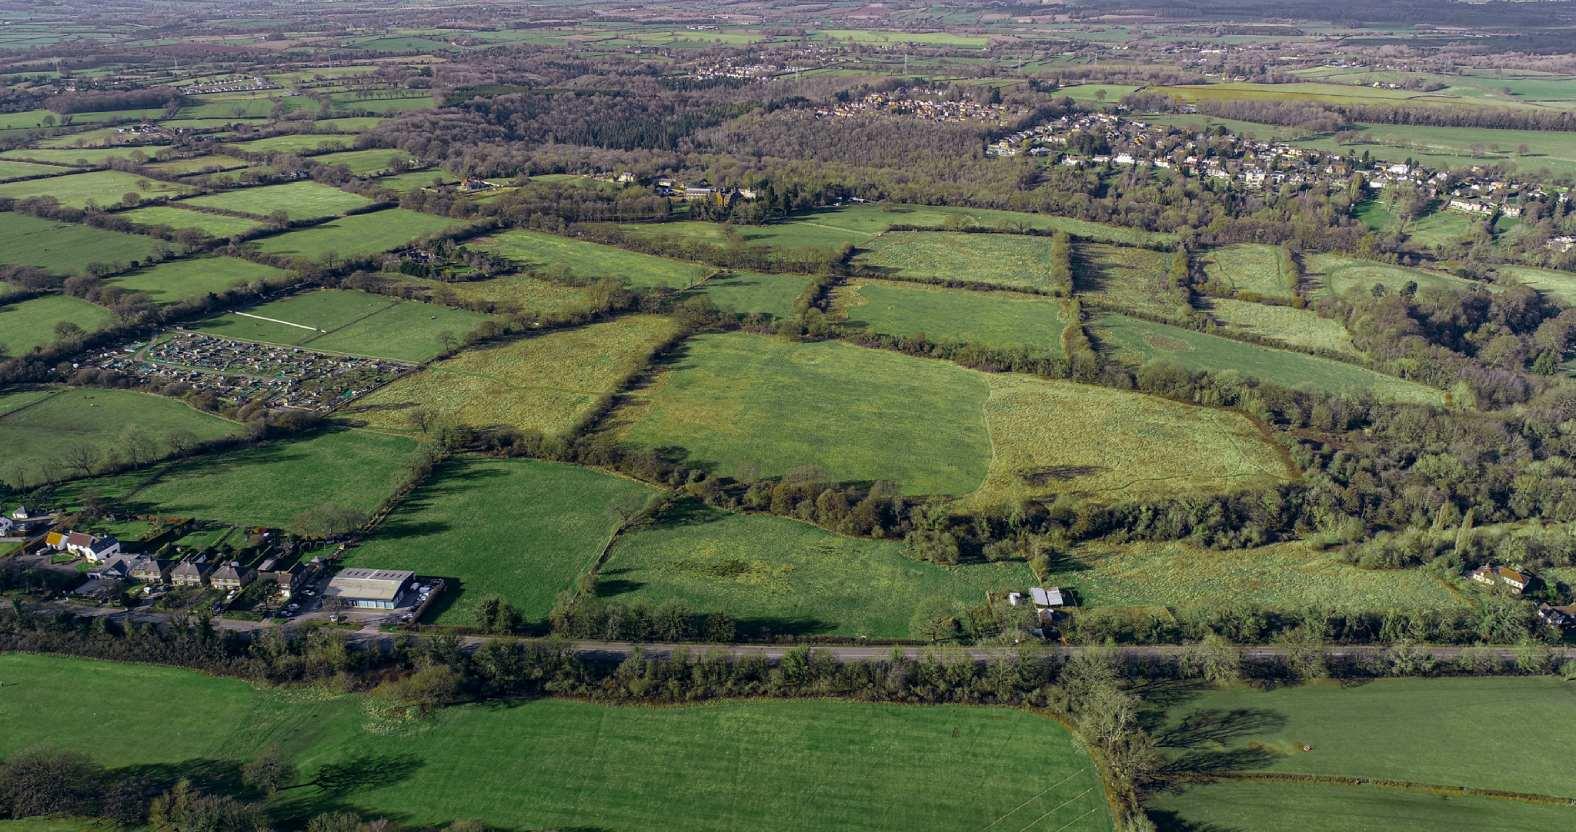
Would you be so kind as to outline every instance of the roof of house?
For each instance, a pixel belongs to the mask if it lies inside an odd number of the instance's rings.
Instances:
[[[81,532],[70,532],[65,536],[65,541],[68,546],[90,546],[93,542],[92,536]]]
[[[180,576],[202,576],[208,574],[210,568],[204,563],[188,560],[186,560],[174,567],[170,574]]]
[[[64,544],[66,537],[64,533],[57,531],[51,531],[46,534],[45,539],[46,546],[57,547]]]
[[[353,567],[342,570],[330,580],[326,594],[332,597],[384,601],[393,601],[415,574],[411,571],[358,568]]]
[[[153,558],[144,555],[137,557],[131,561],[131,572],[132,576],[157,575],[163,575],[165,565]]]
[[[213,572],[212,579],[216,581],[239,581],[249,579],[252,575],[252,570],[248,567],[241,566],[235,563],[228,563]]]
[[[1065,603],[1062,593],[1058,587],[1045,588],[1041,587],[1032,587],[1030,591],[1031,599],[1036,606],[1060,606]]]
[[[89,548],[95,552],[101,552],[106,551],[119,545],[119,540],[110,534],[100,538],[90,538]]]

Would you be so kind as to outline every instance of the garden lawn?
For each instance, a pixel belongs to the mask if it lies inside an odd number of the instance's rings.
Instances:
[[[461,223],[450,219],[400,208],[388,209],[350,216],[312,227],[265,238],[254,243],[259,252],[309,261],[341,262],[345,259],[368,257],[402,247],[420,239],[440,234],[455,228]]]
[[[132,391],[94,388],[41,388],[0,394],[0,446],[8,449],[0,458],[0,483],[36,484],[82,474],[66,467],[67,452],[86,445],[100,461],[123,450],[130,435],[142,435],[157,456],[168,454],[179,437],[206,441],[240,433],[240,425],[196,410],[177,400]]]
[[[1290,300],[1293,296],[1289,277],[1281,271],[1279,251],[1278,247],[1262,244],[1238,244],[1211,250],[1200,258],[1210,282],[1224,286],[1239,294],[1250,293],[1265,297]]]
[[[570,434],[631,376],[647,364],[653,350],[676,335],[677,325],[666,317],[639,315],[466,351],[395,382],[352,404],[345,414],[368,420],[369,424],[385,430],[410,430],[413,416],[422,413],[464,425],[480,427],[505,426],[559,437]]]
[[[309,220],[337,216],[372,204],[370,199],[313,181],[298,181],[282,184],[232,190],[192,198],[183,202],[187,205],[233,211],[265,219],[276,211],[283,211],[291,221]]]
[[[597,593],[617,602],[643,601],[654,605],[677,600],[698,613],[724,612],[738,620],[741,631],[758,636],[793,634],[886,639],[919,638],[911,625],[917,611],[949,603],[961,609],[983,603],[986,591],[1021,591],[1034,582],[1031,571],[1020,561],[946,567],[911,558],[902,542],[842,537],[808,524],[764,514],[733,514],[685,500],[661,515],[621,536],[601,574]]]
[[[183,208],[178,204],[150,206],[123,212],[117,215],[140,226],[149,227],[165,226],[175,230],[196,230],[216,238],[224,238],[244,235],[263,227],[261,221],[225,215],[214,214]]]
[[[1015,288],[1049,289],[1050,242],[1048,238],[1005,234],[892,231],[867,242],[854,260],[856,266],[876,274],[903,279],[935,282],[957,280]]]
[[[709,266],[633,252],[618,248],[525,229],[513,229],[496,235],[468,242],[467,246],[493,253],[516,262],[530,273],[548,278],[559,277],[586,280],[611,277],[635,287],[658,287],[683,288],[693,285],[715,270]]]
[[[64,207],[83,208],[93,204],[105,207],[122,203],[125,194],[135,194],[138,201],[181,195],[191,191],[187,186],[141,177],[131,173],[113,170],[102,170],[41,179],[0,184],[0,196],[19,200],[39,196],[52,196]]]
[[[57,341],[56,326],[63,323],[76,324],[83,332],[92,332],[110,325],[116,320],[109,310],[75,297],[55,294],[41,296],[28,300],[0,305],[0,349],[7,357],[20,357],[40,347],[51,345]]]
[[[996,349],[1021,349],[1040,355],[1062,355],[1061,335],[1065,326],[1060,302],[1049,298],[1005,292],[976,292],[908,283],[853,279],[836,290],[832,307],[846,326],[904,338],[923,336],[931,342],[973,343]]]
[[[572,589],[580,576],[588,572],[621,521],[621,515],[635,515],[658,491],[646,485],[589,469],[544,461],[460,459],[445,464],[367,539],[348,553],[348,566],[412,570],[421,575],[458,579],[428,613],[428,620],[441,624],[474,625],[479,602],[491,594],[501,596],[531,622],[544,622],[559,592]]]
[[[33,266],[55,275],[68,276],[84,273],[91,263],[120,264],[143,259],[159,250],[163,243],[155,239],[19,213],[0,213],[0,264],[11,266]]]
[[[284,270],[228,256],[213,256],[186,260],[168,261],[113,280],[109,285],[148,294],[158,303],[169,304],[217,293],[258,281],[275,281],[288,275]]]
[[[210,332],[224,337],[311,348],[315,350],[368,356],[415,363],[427,361],[444,351],[447,340],[463,338],[488,318],[484,314],[351,290],[325,289],[301,293],[257,306],[231,312],[194,324],[191,328]]]

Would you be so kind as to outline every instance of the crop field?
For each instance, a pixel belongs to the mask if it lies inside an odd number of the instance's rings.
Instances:
[[[1515,281],[1527,285],[1568,305],[1576,305],[1576,273],[1555,270],[1505,264],[1496,266],[1498,273],[1509,277]]]
[[[1289,610],[1314,607],[1331,610],[1368,611],[1398,609],[1419,610],[1457,609],[1467,603],[1437,578],[1419,569],[1383,570],[1362,569],[1344,562],[1338,552],[1317,550],[1301,542],[1275,544],[1247,550],[1214,551],[1179,542],[1128,545],[1090,544],[1077,549],[1072,567],[1053,571],[1045,581],[1075,588],[1083,607],[1129,607],[1220,608],[1246,604],[1271,606]]]
[[[67,276],[81,274],[93,263],[118,264],[141,260],[160,249],[161,241],[134,234],[129,234],[18,213],[0,213],[0,264],[11,266],[31,266],[56,275]]]
[[[635,287],[666,287],[682,289],[698,282],[716,269],[704,265],[628,251],[618,248],[525,229],[515,229],[469,242],[467,246],[510,259],[537,276],[581,280],[615,278]]]
[[[74,506],[90,494],[112,499],[136,513],[181,516],[232,524],[284,527],[305,510],[332,504],[369,514],[394,491],[416,454],[416,444],[407,438],[357,430],[330,430],[304,438],[300,437],[189,459],[143,471],[79,481],[56,490],[60,500]]]
[[[64,460],[71,449],[84,446],[91,448],[100,459],[125,447],[125,439],[133,433],[146,438],[157,456],[171,452],[173,436],[183,435],[205,441],[241,432],[239,425],[193,409],[178,401],[133,391],[91,388],[41,388],[0,393],[0,445],[8,449],[0,458],[0,484],[35,484],[81,474],[66,467]]]
[[[323,224],[262,239],[254,243],[261,253],[314,261],[323,260],[334,261],[380,254],[406,245],[418,239],[440,234],[458,227],[459,221],[400,208],[391,208],[347,217]]]
[[[70,168],[8,159],[0,159],[0,182],[6,182],[14,180],[40,176],[51,176],[65,174],[72,172]]]
[[[311,153],[329,149],[349,148],[354,146],[356,136],[349,134],[317,133],[313,134],[290,134],[238,142],[229,143],[229,147],[241,152],[257,154],[288,154]]]
[[[981,604],[987,591],[1021,591],[1033,582],[1032,572],[1020,561],[945,567],[911,558],[902,542],[842,537],[814,526],[768,515],[726,513],[688,500],[621,536],[601,574],[598,593],[618,602],[644,601],[654,605],[677,600],[699,613],[726,612],[739,620],[741,629],[756,634],[836,635],[845,637],[898,639],[918,637],[910,627],[916,610],[937,599],[963,607]]]
[[[984,480],[991,446],[982,410],[990,389],[983,375],[949,363],[860,348],[838,342],[794,343],[748,334],[701,335],[691,340],[650,386],[632,393],[630,404],[616,413],[614,430],[621,439],[642,447],[684,447],[692,463],[709,465],[728,477],[779,476],[804,466],[818,466],[833,482],[891,480],[906,494],[958,494],[971,492]],[[914,447],[934,448],[934,453],[912,454]]]
[[[65,323],[73,324],[86,332],[91,332],[113,324],[114,316],[109,310],[81,299],[64,295],[52,294],[0,306],[0,352],[8,356],[20,356],[57,341],[56,326]]]
[[[1169,255],[1151,250],[1099,244],[1081,244],[1075,248],[1073,262],[1077,294],[1104,304],[1137,310],[1169,318],[1179,318],[1183,313],[1168,296],[1161,296],[1161,289],[1166,279]]]
[[[1242,375],[1286,387],[1338,394],[1370,393],[1380,400],[1429,404],[1443,403],[1443,391],[1335,360],[1241,342],[1222,337],[1110,313],[1094,321],[1093,333],[1103,348],[1136,365],[1153,360],[1169,360],[1187,369],[1215,372],[1236,371]]]
[[[895,231],[883,234],[865,244],[852,262],[864,271],[894,278],[924,281],[962,280],[1015,288],[1049,289],[1050,239],[1017,235]]]
[[[32,197],[50,196],[66,207],[83,208],[91,204],[107,206],[121,202],[124,195],[135,194],[139,201],[179,195],[190,192],[188,187],[167,182],[148,179],[123,171],[103,170],[42,179],[0,184],[0,196],[21,200]]]
[[[412,570],[421,575],[458,579],[458,590],[447,590],[427,617],[438,624],[473,625],[478,603],[488,595],[500,595],[530,621],[545,621],[558,593],[571,588],[590,568],[620,523],[620,514],[635,515],[657,491],[647,485],[585,468],[543,461],[466,459],[448,463],[402,504],[374,534],[350,552],[345,562],[351,566]]]
[[[1237,293],[1251,293],[1270,298],[1291,299],[1292,293],[1288,277],[1281,270],[1279,251],[1276,247],[1262,244],[1237,244],[1211,250],[1200,258],[1210,282],[1224,286]]]
[[[931,341],[975,343],[996,349],[1023,349],[1036,354],[1062,355],[1061,336],[1064,324],[1060,302],[1040,296],[1014,294],[1006,292],[975,292],[914,284],[855,279],[836,290],[832,306],[847,326],[901,337],[923,336]]]
[[[792,312],[793,302],[810,283],[810,277],[790,274],[768,274],[746,271],[734,271],[715,275],[691,290],[689,294],[707,297],[719,310],[743,316],[762,315],[778,319],[787,318]]]
[[[189,205],[237,212],[265,218],[277,211],[283,211],[290,220],[307,220],[335,216],[373,204],[367,198],[329,186],[310,181],[299,181],[290,183],[227,191],[191,198],[182,202]]]
[[[283,791],[267,808],[280,824],[346,805],[428,827],[470,817],[495,828],[685,829],[706,832],[849,830],[853,832],[934,832],[1029,823],[1057,832],[1103,832],[1112,828],[1097,774],[1088,756],[1059,723],[1026,710],[858,703],[830,700],[721,702],[660,708],[622,707],[555,699],[444,708],[413,731],[379,731],[357,695],[297,695],[173,668],[22,654],[0,655],[0,668],[12,689],[0,710],[16,728],[0,738],[0,755],[45,745],[84,753],[110,767],[165,765],[178,777],[205,762],[240,764],[271,743],[284,747],[309,784]],[[380,777],[349,776],[344,790],[329,791],[311,782],[337,771],[361,772],[375,764]],[[180,701],[180,729],[140,717]]]
[[[376,148],[327,154],[312,157],[312,162],[334,166],[346,166],[354,175],[365,176],[381,173],[390,170],[397,161],[411,162],[413,157],[401,150]]]
[[[285,271],[269,266],[226,256],[214,256],[165,262],[113,280],[110,285],[147,294],[160,304],[174,303],[220,292],[257,281],[276,280],[287,275]]]
[[[237,312],[231,312],[194,324],[192,328],[231,338],[271,343],[417,363],[429,360],[444,350],[445,335],[458,340],[476,328],[488,316],[463,310],[349,290],[326,289],[299,294]]]
[[[1438,289],[1455,292],[1471,291],[1480,284],[1442,273],[1324,253],[1313,253],[1305,257],[1306,276],[1310,282],[1310,288],[1316,288],[1326,294],[1343,295],[1353,290],[1369,292],[1374,284],[1381,284],[1392,292],[1400,291],[1409,283],[1416,283],[1419,290]]]
[[[566,435],[594,410],[603,398],[617,392],[618,385],[648,362],[652,350],[675,335],[677,326],[669,319],[656,316],[628,316],[614,321],[561,331],[464,352],[397,381],[352,404],[347,413],[385,430],[410,430],[413,416],[423,412],[470,427],[504,426],[556,436]]]
[[[1255,303],[1233,299],[1215,298],[1208,302],[1209,311],[1215,319],[1226,326],[1228,331],[1241,331],[1294,346],[1360,356],[1360,352],[1352,342],[1350,334],[1341,322],[1320,316],[1312,310]]]
[[[264,226],[261,221],[225,215],[220,215],[182,208],[177,204],[157,205],[134,209],[116,215],[141,226],[150,227],[166,226],[176,230],[196,230],[217,238],[222,238],[245,235]]]

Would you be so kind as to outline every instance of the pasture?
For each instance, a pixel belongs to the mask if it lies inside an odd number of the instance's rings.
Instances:
[[[638,512],[657,491],[643,484],[585,468],[544,461],[461,459],[447,463],[405,501],[363,542],[348,553],[348,566],[414,570],[420,575],[457,579],[458,586],[446,592],[427,617],[438,624],[474,625],[478,603],[489,594],[503,597],[529,621],[544,622],[559,592],[571,589],[590,568],[624,517]]]
[[[0,154],[0,159],[9,160],[28,161],[44,165],[86,167],[102,166],[111,160],[128,160],[153,156],[161,148],[153,147],[128,147],[38,148],[11,149]]]
[[[333,149],[347,149],[354,146],[356,136],[349,134],[315,133],[307,134],[289,134],[237,142],[230,142],[227,146],[242,153],[271,155],[276,154],[308,154]]]
[[[405,193],[430,187],[455,184],[460,180],[440,169],[425,170],[394,174],[380,177],[374,180],[379,187],[388,188],[400,193]]]
[[[1576,273],[1507,264],[1495,266],[1499,275],[1508,276],[1511,280],[1531,287],[1567,305],[1576,305]]]
[[[1076,291],[1078,295],[1105,305],[1135,310],[1171,319],[1182,318],[1183,311],[1172,297],[1160,294],[1167,279],[1168,255],[1145,249],[1122,247],[1103,244],[1080,244],[1074,247],[1073,264]]]
[[[709,266],[634,252],[610,246],[524,229],[514,229],[492,236],[470,241],[465,245],[509,259],[534,276],[552,280],[588,281],[603,278],[614,278],[636,288],[665,287],[680,289],[693,285],[716,269]]]
[[[1436,289],[1453,292],[1469,292],[1480,286],[1488,286],[1443,273],[1325,253],[1309,253],[1304,259],[1306,274],[1311,290],[1332,295],[1343,295],[1354,290],[1365,293],[1371,291],[1374,284],[1382,285],[1389,291],[1397,293],[1413,282],[1419,290]]]
[[[739,620],[740,629],[749,635],[832,635],[851,638],[903,639],[920,637],[911,627],[915,612],[938,600],[964,608],[982,604],[987,591],[1021,591],[1034,581],[1029,568],[1019,561],[945,567],[909,557],[902,542],[842,537],[808,524],[769,515],[727,513],[689,500],[622,534],[601,574],[597,594],[617,602],[643,601],[655,605],[675,600],[700,613],[724,612]]]
[[[169,261],[114,279],[110,285],[147,294],[160,304],[168,304],[196,298],[261,281],[276,281],[286,276],[287,272],[273,267],[227,256],[213,256],[183,260]]]
[[[74,325],[84,332],[92,332],[110,325],[116,320],[109,310],[78,298],[57,294],[49,294],[22,301],[0,305],[0,354],[11,357],[22,356],[38,348],[48,346],[59,339],[55,329],[64,323]]]
[[[223,155],[204,155],[201,156],[151,163],[146,167],[160,172],[180,176],[200,173],[232,170],[246,167],[250,164],[245,160]]]
[[[383,274],[384,278],[424,289],[428,300],[439,303],[459,302],[493,304],[499,309],[539,315],[548,319],[560,318],[587,310],[594,305],[598,290],[593,288],[555,283],[517,274],[482,280],[465,280],[454,282],[396,274]]]
[[[1576,137],[1567,132],[1414,125],[1358,124],[1348,132],[1356,135],[1355,143],[1337,143],[1334,138],[1324,135],[1298,140],[1297,145],[1311,149],[1358,155],[1366,152],[1376,159],[1388,162],[1402,162],[1409,158],[1432,167],[1468,167],[1474,165],[1500,164],[1524,174],[1544,170],[1557,175],[1576,175]]]
[[[83,273],[91,263],[120,264],[140,261],[159,250],[164,242],[135,234],[129,234],[18,213],[0,213],[0,264],[11,266],[31,266],[59,276],[69,276]]]
[[[9,159],[0,159],[0,182],[7,182],[15,180],[41,176],[54,176],[73,172],[70,168]]]
[[[1062,355],[1061,335],[1065,325],[1060,302],[1045,297],[1004,292],[975,292],[907,283],[854,279],[835,290],[832,307],[844,326],[905,338],[922,336],[931,341],[971,343],[997,349],[1020,349],[1043,355]]]
[[[41,179],[0,184],[0,196],[19,200],[37,197],[52,197],[63,207],[84,208],[90,205],[105,207],[124,203],[124,198],[133,195],[134,202],[181,195],[192,191],[187,186],[141,177],[131,173],[113,170],[102,170]]]
[[[1246,377],[1286,387],[1342,395],[1370,394],[1381,400],[1437,405],[1443,403],[1443,391],[1339,361],[1239,341],[1111,313],[1095,320],[1092,330],[1102,348],[1135,365],[1154,360],[1170,361],[1188,370],[1218,372],[1234,371]]]
[[[345,259],[370,257],[407,245],[419,239],[441,234],[460,226],[458,221],[400,208],[387,209],[346,217],[316,226],[265,238],[254,243],[260,253],[310,261],[340,262]]]
[[[1388,832],[1436,832],[1447,829],[1470,829],[1476,832],[1527,832],[1531,830],[1566,828],[1576,821],[1576,809],[1478,797],[1446,796],[1373,787],[1318,783],[1221,781],[1156,794],[1145,807],[1161,832],[1182,832],[1199,829],[1275,832],[1346,832],[1359,829],[1382,829]]]
[[[463,425],[482,427],[501,426],[563,437],[575,429],[606,397],[616,393],[621,382],[646,364],[652,351],[678,331],[671,319],[655,316],[627,316],[619,320],[549,333],[467,351],[396,381],[353,404],[346,413],[383,430],[411,430],[414,415],[422,414]]]
[[[457,340],[474,330],[488,316],[463,310],[349,290],[325,289],[301,293],[239,311],[233,311],[194,324],[191,328],[231,338],[418,363],[427,361],[441,353],[450,339]]]
[[[893,231],[883,234],[864,244],[852,263],[862,272],[897,279],[933,282],[959,280],[1020,289],[1048,289],[1050,285],[1050,240],[1046,238],[1004,234]]]
[[[301,695],[173,668],[21,654],[0,656],[10,693],[0,705],[10,730],[0,740],[0,755],[44,745],[85,753],[109,767],[167,765],[173,778],[209,761],[236,766],[273,742],[282,746],[308,783],[279,793],[268,808],[278,825],[299,825],[305,816],[348,805],[415,825],[439,826],[464,817],[498,828],[684,829],[708,832],[847,830],[854,832],[935,832],[995,825],[1014,829],[1031,820],[1058,832],[1103,832],[1112,828],[1099,778],[1087,754],[1058,722],[1026,710],[858,703],[830,700],[721,702],[660,708],[612,706],[556,699],[447,708],[408,731],[379,731],[358,695]],[[181,702],[179,729],[141,716]],[[329,791],[314,782],[333,772],[349,772],[344,790]],[[357,776],[377,764],[379,777]]]
[[[1211,298],[1206,305],[1212,317],[1225,326],[1227,334],[1241,332],[1283,343],[1291,346],[1346,354],[1361,358],[1361,353],[1353,343],[1350,334],[1340,321],[1322,317],[1310,309],[1254,303],[1228,298]]]
[[[282,184],[225,191],[184,200],[182,204],[228,211],[266,218],[276,211],[282,211],[292,221],[309,220],[341,215],[349,211],[364,208],[373,203],[369,199],[340,189],[310,181],[298,181]]]
[[[1149,86],[1145,91],[1164,94],[1182,102],[1226,101],[1306,102],[1339,105],[1374,105],[1452,107],[1467,105],[1529,109],[1539,106],[1513,99],[1458,95],[1448,90],[1432,92],[1313,82],[1274,84],[1247,82],[1226,82],[1199,85]]]
[[[169,454],[175,445],[191,440],[210,440],[242,432],[239,425],[193,409],[179,401],[138,392],[112,389],[51,387],[0,393],[0,445],[8,449],[0,458],[0,484],[33,485],[84,474],[81,470],[68,467],[67,458],[75,459],[76,448],[91,449],[87,460],[100,462],[125,450],[133,439],[146,443],[153,458]]]
[[[1236,244],[1210,250],[1199,258],[1210,282],[1236,294],[1250,293],[1265,297],[1290,300],[1293,296],[1289,275],[1283,274],[1278,247],[1260,244]]]
[[[225,238],[245,235],[263,227],[262,221],[185,209],[178,202],[167,205],[148,206],[121,213],[117,216],[144,227],[166,227],[176,230],[195,230],[216,238]]]
[[[710,300],[719,310],[741,316],[760,315],[778,319],[791,316],[793,303],[810,283],[810,277],[790,274],[766,274],[748,271],[729,271],[710,277],[687,293],[692,296],[702,296]]]
[[[312,162],[325,165],[346,167],[356,176],[366,176],[379,174],[392,170],[397,163],[412,164],[414,160],[408,153],[395,149],[374,148],[326,154],[312,157]]]

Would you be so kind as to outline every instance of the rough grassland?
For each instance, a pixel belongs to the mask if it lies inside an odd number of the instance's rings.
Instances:
[[[737,271],[716,275],[691,290],[691,294],[705,296],[720,310],[739,315],[763,315],[780,319],[791,315],[793,302],[809,284],[810,277],[790,274],[765,274],[747,271]]]
[[[235,312],[230,312],[195,324],[191,327],[226,337],[418,363],[429,360],[443,351],[445,334],[460,339],[488,317],[479,313],[349,290],[326,289],[304,293]]]
[[[111,324],[115,318],[109,310],[77,298],[61,295],[45,295],[25,301],[0,305],[0,347],[8,357],[21,356],[37,348],[54,343],[57,339],[55,328],[58,323],[67,322],[75,324],[88,333]]]
[[[840,537],[813,526],[773,516],[730,514],[690,501],[621,536],[600,576],[599,594],[620,602],[640,600],[655,604],[677,599],[698,612],[724,612],[737,618],[745,631],[901,639],[915,636],[910,627],[915,611],[935,600],[974,607],[983,601],[986,590],[1019,591],[1033,582],[1032,574],[1021,561],[946,567],[909,558],[902,542]]]
[[[239,525],[285,526],[302,511],[322,505],[338,505],[369,513],[392,493],[416,452],[416,444],[409,439],[356,430],[331,430],[302,439],[295,438],[173,463],[148,471],[83,481],[60,492],[67,503],[90,493],[111,498],[141,513],[191,517]]]
[[[457,591],[448,591],[427,617],[439,624],[473,625],[478,602],[492,593],[504,598],[531,621],[545,620],[559,592],[572,588],[579,577],[587,572],[619,524],[618,509],[633,515],[654,492],[653,488],[626,479],[575,466],[530,460],[464,460],[448,463],[410,497],[366,541],[349,552],[346,565],[411,570],[421,575],[459,579]]]
[[[263,253],[308,260],[328,260],[338,262],[347,258],[366,257],[404,246],[415,240],[445,232],[460,224],[455,220],[398,208],[391,208],[370,213],[351,216],[313,227],[266,238],[255,243],[257,250]]]
[[[974,292],[915,284],[855,279],[836,290],[833,308],[848,326],[901,337],[923,336],[930,341],[974,343],[998,349],[1024,349],[1037,354],[1060,355],[1064,323],[1059,302],[1045,297],[998,292]]]
[[[90,263],[126,263],[144,258],[158,250],[162,242],[147,237],[100,229],[89,226],[39,218],[20,213],[0,213],[0,264],[16,266],[32,266],[57,275],[73,275],[83,273]]]
[[[897,232],[884,234],[867,243],[854,260],[855,265],[874,273],[898,278],[926,281],[962,280],[1008,287],[1039,289],[1049,288],[1050,239],[1004,234],[974,234],[950,232]]]
[[[549,318],[563,317],[592,308],[594,300],[594,289],[550,282],[523,275],[509,275],[485,280],[448,282],[399,274],[383,274],[385,278],[424,288],[438,296],[451,293],[454,298],[461,301],[495,304],[502,308],[537,314]]]
[[[502,425],[559,437],[571,431],[628,376],[646,364],[653,349],[676,334],[676,325],[669,319],[656,316],[630,316],[617,320],[466,351],[385,387],[352,405],[346,412],[382,429],[409,430],[412,416],[421,410],[460,424],[485,427]]]
[[[262,222],[230,216],[213,214],[181,208],[177,205],[149,206],[118,214],[122,218],[145,227],[167,226],[176,230],[194,229],[218,238],[244,235],[262,227]]]
[[[619,248],[523,229],[514,229],[500,234],[469,242],[469,246],[507,258],[534,272],[550,277],[557,275],[582,280],[612,277],[636,287],[657,287],[683,288],[695,284],[715,269],[703,265],[627,251]]]
[[[1097,776],[1086,753],[1056,721],[1022,710],[865,704],[829,700],[724,702],[663,708],[617,707],[553,699],[443,709],[426,725],[394,733],[374,731],[359,696],[295,694],[169,668],[14,654],[0,657],[9,694],[0,703],[8,730],[0,739],[0,755],[45,745],[86,753],[110,767],[170,763],[180,774],[208,759],[240,764],[271,743],[279,744],[310,781],[332,764],[352,773],[347,790],[330,793],[314,785],[283,791],[270,807],[280,822],[350,805],[424,827],[472,817],[494,828],[595,828],[618,832],[680,828],[700,832],[802,832],[835,829],[857,832],[945,832],[983,827],[1017,829],[1032,820],[1049,832],[1099,832],[1112,829]],[[180,702],[181,720],[148,720],[145,714],[167,708]],[[382,761],[379,778],[355,776]]]
[[[1150,250],[1099,244],[1081,244],[1075,248],[1073,266],[1078,294],[1100,303],[1173,319],[1181,317],[1182,312],[1173,299],[1161,295],[1161,287],[1167,275],[1168,255]]]
[[[287,275],[285,271],[269,266],[226,256],[217,256],[167,262],[115,279],[109,284],[120,288],[146,293],[159,303],[172,303],[223,291],[260,280],[274,280]]]
[[[632,393],[630,404],[616,414],[616,435],[632,444],[656,448],[676,446],[688,450],[690,461],[710,465],[726,476],[778,476],[805,465],[819,466],[834,481],[894,480],[906,494],[961,494],[973,491],[984,480],[991,447],[981,411],[990,388],[982,375],[949,363],[860,348],[838,342],[794,343],[745,333],[695,337],[649,387]]]
[[[1093,330],[1103,349],[1114,352],[1118,358],[1137,365],[1152,360],[1169,360],[1187,369],[1217,372],[1235,371],[1244,376],[1287,387],[1339,394],[1369,393],[1382,400],[1431,404],[1443,403],[1443,391],[1334,360],[1247,343],[1111,313],[1097,318]]]
[[[1208,302],[1209,310],[1215,319],[1226,326],[1228,333],[1239,331],[1274,340],[1293,346],[1361,356],[1344,325],[1335,320],[1321,317],[1312,310],[1262,304],[1224,298],[1213,298]]]
[[[1185,790],[1160,793],[1148,803],[1148,810],[1161,832],[1185,832],[1189,830],[1255,830],[1259,832],[1342,832],[1383,829],[1387,832],[1436,832],[1453,829],[1470,829],[1476,832],[1520,832],[1567,828],[1576,822],[1576,809],[1473,797],[1452,797],[1367,787],[1322,784],[1226,782],[1189,786]]]
[[[61,464],[67,449],[85,445],[94,448],[100,456],[119,451],[127,434],[138,433],[150,439],[161,454],[170,452],[170,438],[180,433],[205,441],[240,432],[240,425],[195,410],[178,401],[131,391],[108,389],[57,388],[0,394],[0,447],[7,449],[0,457],[0,482],[36,484],[77,474]]]
[[[1306,274],[1312,288],[1320,288],[1325,294],[1342,295],[1353,290],[1368,293],[1374,284],[1382,284],[1391,292],[1401,291],[1409,282],[1415,282],[1420,290],[1434,288],[1457,292],[1472,291],[1478,284],[1446,274],[1324,253],[1308,254],[1305,259]]]
[[[1279,252],[1276,247],[1262,244],[1240,244],[1227,246],[1209,251],[1200,258],[1206,273],[1210,280],[1238,292],[1252,292],[1267,297],[1291,299],[1289,279],[1281,272]]]
[[[371,201],[364,197],[312,181],[300,181],[283,184],[233,190],[192,198],[183,202],[188,205],[233,211],[265,218],[275,211],[284,211],[291,221],[316,219],[334,216],[369,205]]]
[[[158,180],[152,180],[121,171],[103,170],[58,177],[0,184],[0,196],[16,199],[44,196],[54,197],[63,207],[83,208],[91,203],[101,206],[119,204],[126,193],[136,193],[140,202],[159,197],[177,196],[191,191],[188,187]]]

